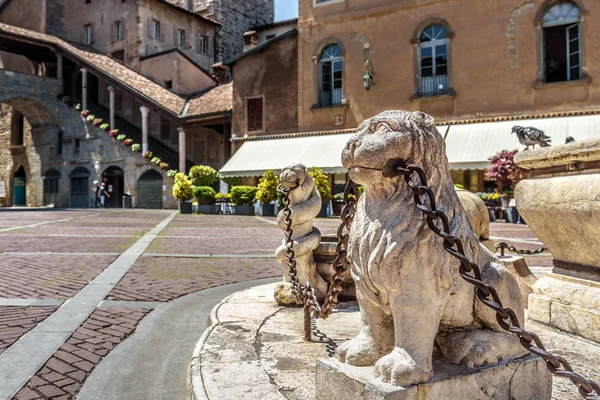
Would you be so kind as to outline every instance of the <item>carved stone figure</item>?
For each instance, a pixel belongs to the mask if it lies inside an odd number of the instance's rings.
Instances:
[[[302,285],[308,280],[315,291],[317,298],[323,299],[328,289],[328,283],[318,274],[312,252],[319,246],[321,239],[320,231],[313,226],[313,221],[320,212],[322,202],[313,180],[308,174],[305,166],[301,164],[295,164],[283,169],[280,175],[280,182],[283,187],[290,188],[295,186],[298,180],[301,186],[289,192],[290,206],[292,210],[292,224],[295,256],[299,283]],[[276,251],[276,257],[283,266],[284,281],[276,286],[274,293],[275,298],[278,303],[284,305],[297,303],[292,291],[287,263],[285,240]],[[278,214],[278,225],[285,230],[286,226],[284,220],[283,209]]]
[[[476,236],[481,241],[489,240],[490,236],[489,223],[490,225],[489,214],[487,208],[483,200],[473,193],[467,190],[455,188],[459,199],[465,210],[473,228]]]
[[[349,256],[361,314],[361,333],[339,347],[338,357],[341,361],[358,366],[375,365],[376,375],[386,382],[402,386],[425,382],[432,377],[432,356],[435,345],[447,361],[472,367],[496,364],[501,360],[514,359],[527,354],[516,337],[501,331],[494,312],[476,299],[474,287],[463,280],[458,273],[459,263],[443,249],[443,242],[427,226],[421,212],[415,206],[413,194],[401,176],[389,178],[383,176],[382,170],[388,160],[399,158],[423,168],[437,200],[437,208],[448,216],[452,233],[463,241],[467,257],[482,266],[482,279],[495,287],[504,304],[514,310],[520,322],[524,321],[523,305],[516,281],[497,259],[477,239],[454,189],[445,152],[444,140],[435,127],[433,118],[421,112],[388,111],[363,122],[347,144],[342,154],[342,162],[355,182],[364,186],[350,234]]]

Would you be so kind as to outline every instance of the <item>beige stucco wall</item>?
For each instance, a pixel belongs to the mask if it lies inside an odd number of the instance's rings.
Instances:
[[[186,40],[189,44],[185,48],[181,49],[186,55],[195,61],[205,70],[210,71],[211,67],[214,62],[214,25],[205,21],[152,0],[139,0],[139,23],[140,55],[150,55],[171,49],[176,47],[175,34],[177,28],[186,30]],[[159,20],[161,24],[162,40],[151,39],[148,34],[148,28],[151,18]],[[209,48],[208,55],[203,55],[197,52],[197,37],[201,35],[209,36]]]
[[[172,90],[177,93],[184,94],[195,93],[216,85],[214,80],[190,61],[177,52],[171,52],[162,55],[142,60],[140,64],[140,72],[144,75],[154,80],[164,86],[166,81],[172,81]]]
[[[595,107],[600,104],[600,86],[596,83],[575,82],[533,87],[541,67],[538,63],[540,44],[536,42],[536,14],[547,7],[552,1],[505,0],[493,2],[476,0],[440,0],[436,1],[408,0],[402,2],[387,0],[342,0],[314,7],[313,0],[300,0],[299,39],[299,126],[303,131],[339,128],[353,128],[364,119],[387,109],[423,110],[440,119],[463,118],[520,112],[550,111]],[[419,26],[426,20],[441,19],[446,20],[454,35],[449,42],[451,86],[456,91],[456,97],[422,98],[416,101],[410,101],[417,89],[416,48],[410,41],[419,31]],[[322,49],[336,40],[344,48],[344,96],[348,106],[310,110],[316,102],[318,58]],[[600,53],[594,51],[600,32],[600,2],[586,0],[578,1],[584,14],[582,18],[583,72],[593,78],[600,76]],[[368,93],[363,87],[362,78],[365,72],[364,60],[367,54],[373,64],[375,85]],[[516,44],[516,53],[510,51],[510,44]],[[514,28],[517,36],[508,32]]]
[[[0,22],[23,27],[24,28],[39,31],[45,31],[46,0],[18,0],[12,2],[6,6],[0,15]],[[35,13],[31,11],[35,9]]]
[[[245,57],[234,63],[232,68],[233,74],[233,101],[232,134],[236,136],[253,135],[262,135],[297,131],[297,112],[298,108],[297,97],[298,88],[297,59],[297,51],[298,41],[296,36],[290,36],[274,43],[264,49]],[[263,96],[263,132],[248,132],[247,115],[247,98]]]

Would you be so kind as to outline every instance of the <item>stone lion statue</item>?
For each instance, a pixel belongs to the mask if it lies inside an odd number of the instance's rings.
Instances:
[[[421,213],[415,205],[412,192],[402,176],[388,178],[383,176],[382,169],[390,159],[400,159],[423,168],[437,201],[437,208],[448,216],[452,233],[463,241],[467,257],[482,267],[482,277],[485,282],[494,286],[505,305],[514,310],[520,322],[524,322],[524,309],[516,280],[478,240],[455,190],[450,176],[444,141],[435,127],[433,118],[421,112],[388,111],[363,122],[348,142],[342,154],[342,161],[354,182],[363,185],[365,190],[358,203],[356,215],[350,232],[349,256],[361,314],[361,331],[356,337],[340,346],[337,356],[343,362],[359,366],[375,365],[375,375],[394,385],[404,386],[428,381],[433,375],[433,353],[436,348],[445,361],[473,367],[496,364],[500,361],[521,357],[528,353],[519,344],[518,338],[501,331],[494,312],[476,299],[474,287],[463,280],[458,274],[459,262],[443,249],[443,240],[430,231]]]
[[[301,186],[289,192],[290,206],[292,210],[292,224],[295,256],[297,268],[297,276],[301,286],[308,280],[314,289],[318,299],[323,299],[328,289],[328,284],[318,273],[312,252],[319,246],[321,239],[320,231],[313,226],[313,221],[320,211],[322,203],[313,179],[308,175],[306,167],[301,164],[294,164],[283,169],[280,175],[280,183],[283,187],[292,188],[299,182]],[[284,282],[277,285],[274,291],[275,300],[281,305],[296,304],[296,299],[292,292],[287,263],[285,240],[276,250],[276,257],[283,266]],[[284,231],[286,227],[282,209],[278,214],[278,224]]]

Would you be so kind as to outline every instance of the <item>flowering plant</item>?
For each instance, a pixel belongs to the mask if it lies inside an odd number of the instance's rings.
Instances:
[[[109,132],[109,136],[114,139],[115,138],[119,135],[119,130],[117,129],[113,129],[115,130],[110,130]]]
[[[133,145],[133,140],[131,139],[127,139],[123,140],[123,142],[124,145],[129,147]]]
[[[162,161],[159,157],[154,157],[151,159],[151,163],[159,165]]]
[[[89,114],[86,119],[87,121],[88,122],[93,123],[93,122],[96,118],[93,114]]]
[[[231,198],[231,194],[227,193],[219,193],[221,192],[217,193],[216,194],[215,198],[218,199],[229,199]]]
[[[110,126],[108,123],[104,123],[100,125],[99,128],[104,131],[108,131]]]
[[[82,106],[80,106],[82,105],[78,103],[74,108],[78,111],[81,111]]]
[[[169,170],[168,169],[167,173],[166,173],[168,177],[174,177],[178,172],[177,170],[173,169]]]
[[[131,150],[135,152],[140,152],[141,150],[141,145],[137,143],[136,143],[131,146]]]
[[[122,134],[119,134],[116,138],[117,141],[122,142],[126,139],[127,139],[126,135]]]
[[[486,173],[487,178],[495,181],[498,186],[503,188],[507,187],[513,189],[516,184],[523,176],[523,174],[514,160],[514,156],[519,151],[515,150],[512,151],[504,150],[489,159],[492,164]]]
[[[90,113],[90,111],[86,109],[86,110],[81,111],[80,113],[81,117],[85,119],[86,118],[87,118]]]
[[[92,122],[92,125],[96,127],[100,127],[103,123],[103,120],[100,118],[94,118]]]
[[[153,154],[152,151],[147,151],[143,153],[143,157],[147,159],[151,159],[153,158]]]
[[[169,168],[169,164],[166,162],[160,162],[159,167],[164,170],[168,170]]]

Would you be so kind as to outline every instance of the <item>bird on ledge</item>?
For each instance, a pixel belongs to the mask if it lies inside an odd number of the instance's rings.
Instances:
[[[543,131],[534,127],[530,127],[514,126],[511,133],[516,133],[519,141],[522,145],[527,146],[525,150],[529,150],[529,146],[533,146],[534,150],[536,145],[543,147],[549,147],[551,142],[551,138],[549,136],[545,135]]]

